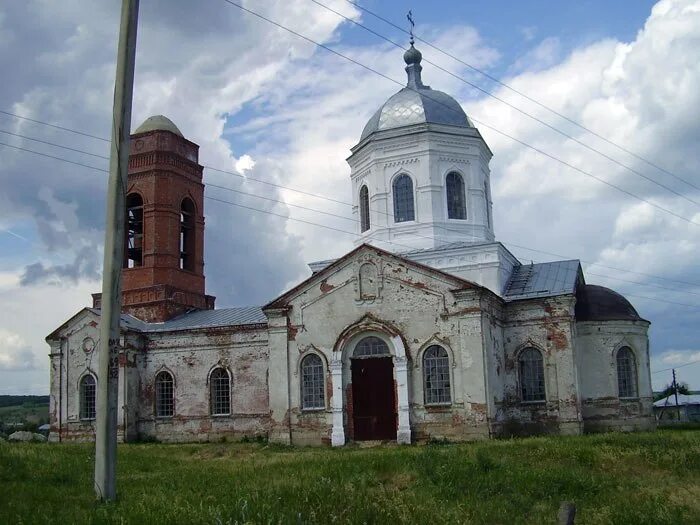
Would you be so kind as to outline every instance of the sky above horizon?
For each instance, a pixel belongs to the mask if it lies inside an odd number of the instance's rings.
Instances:
[[[494,154],[491,164],[495,236],[524,262],[581,258],[588,283],[611,287],[627,296],[651,326],[652,381],[657,390],[670,381],[670,367],[695,390],[700,386],[700,352],[700,268],[696,257],[700,243],[700,118],[700,0],[529,2],[435,0],[425,5],[399,0],[357,0],[358,4],[407,29],[406,12],[412,9],[416,35],[463,61],[457,61],[419,41],[425,83],[453,95],[474,119]],[[263,304],[310,274],[306,262],[337,257],[353,248],[353,237],[307,223],[355,231],[352,221],[304,210],[300,206],[350,218],[349,150],[358,140],[365,123],[381,103],[399,89],[395,83],[220,0],[155,0],[141,3],[137,51],[132,130],[153,113],[170,116],[188,139],[200,144],[200,162],[238,175],[205,169],[205,181],[252,195],[208,187],[206,195],[276,214],[268,214],[206,200],[206,286],[220,307]],[[100,172],[0,145],[0,394],[44,394],[48,392],[48,348],[43,338],[90,302],[90,294],[100,290],[106,176]],[[109,138],[119,11],[118,1],[29,1],[0,3],[0,67],[7,72],[0,87],[0,110]],[[408,36],[345,0],[244,0],[241,4],[403,84],[403,51],[324,8],[320,2],[404,46]],[[109,143],[0,114],[0,142],[106,170]],[[639,156],[631,155],[475,71],[479,69]],[[431,61],[575,138],[569,139],[425,61]],[[620,191],[512,141],[493,127],[624,190]],[[325,196],[326,200],[257,182],[253,178]],[[91,153],[80,153],[4,133],[14,133]],[[581,141],[637,172],[633,172],[576,142]]]

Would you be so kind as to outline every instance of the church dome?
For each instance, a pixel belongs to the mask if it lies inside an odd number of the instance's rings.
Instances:
[[[136,130],[134,134],[144,133],[158,130],[169,131],[183,138],[183,135],[176,125],[168,118],[162,115],[155,115],[146,119]]]
[[[578,287],[576,295],[577,299],[575,309],[575,316],[577,321],[601,321],[624,320],[633,321],[642,320],[638,313],[629,301],[622,295],[608,288],[595,285],[583,285]]]
[[[391,97],[377,110],[364,127],[360,140],[364,139],[374,132],[417,124],[427,123],[448,125],[466,128],[474,127],[472,123],[458,102],[451,96],[443,92],[434,90],[422,83],[421,76],[421,53],[411,45],[404,55],[408,78],[407,87],[402,89]]]

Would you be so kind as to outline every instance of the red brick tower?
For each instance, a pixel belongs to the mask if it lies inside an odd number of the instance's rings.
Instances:
[[[204,232],[202,166],[198,164],[198,145],[186,139],[172,121],[161,115],[148,118],[131,136],[126,206],[127,214],[125,258],[122,275],[122,311],[148,322],[162,322],[192,309],[213,309],[215,297],[205,294],[204,260],[203,256]],[[99,307],[99,294],[94,304]]]

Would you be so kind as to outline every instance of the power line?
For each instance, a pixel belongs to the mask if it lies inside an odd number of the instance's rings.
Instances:
[[[0,129],[0,133],[3,133],[9,135],[36,142],[41,143],[52,146],[87,155],[102,159],[109,160],[109,157],[102,155],[95,154],[85,151],[47,141],[8,131]]]
[[[289,203],[279,200],[261,196],[251,193],[207,182],[207,186],[258,198],[306,210],[323,214],[358,223],[359,220],[325,211]],[[352,203],[335,199],[318,194],[308,192],[258,179],[247,177],[236,172],[215,168],[208,166],[204,166],[205,168],[239,177],[245,179],[283,189],[297,192],[317,198],[353,207]],[[11,132],[0,130],[1,132],[33,141],[76,152],[90,155],[107,160],[106,156],[96,155],[85,151]],[[687,290],[681,290],[648,283],[641,283],[605,275],[588,272],[588,274],[610,279],[682,293],[696,295],[700,294]],[[599,266],[623,272],[632,273],[663,280],[694,286],[700,285],[684,281],[678,281],[667,278],[604,265],[579,259],[586,264]],[[90,168],[99,170],[99,168],[42,153],[11,145],[0,143],[2,145],[28,152]],[[534,252],[553,256],[563,259],[570,259],[567,256],[503,241],[506,245]],[[457,233],[461,232],[442,226],[438,226],[441,230]],[[433,236],[427,236],[414,233],[413,235],[418,237],[435,240]],[[376,209],[370,210],[390,217],[389,213]],[[689,306],[681,303],[674,303],[683,306]],[[36,123],[44,124],[40,120]],[[450,244],[446,240],[444,244]],[[400,245],[408,248],[408,245]]]
[[[206,199],[235,206],[246,209],[276,216],[282,218],[310,225],[316,226],[357,237],[361,237],[357,233],[346,230],[293,217],[278,213],[251,207],[236,203],[208,196],[205,196]],[[0,146],[4,146],[25,152],[34,154],[52,159],[87,168],[104,173],[109,173],[108,170],[40,152],[0,142]],[[334,215],[326,212],[287,203],[283,201],[274,201],[280,203],[313,211]],[[414,249],[414,247],[392,241],[387,240],[383,242],[409,249]],[[247,195],[267,200],[275,200],[249,193]],[[224,188],[239,193],[246,193],[228,188]],[[347,219],[347,217],[338,216],[336,217]]]
[[[49,158],[60,161],[65,162],[90,169],[101,172],[108,173],[108,170],[74,161],[44,153],[33,150],[31,150],[17,146],[1,142],[0,141],[0,146],[4,146],[25,152],[34,154]]]
[[[600,267],[633,274],[674,282],[679,284],[688,285],[696,287],[700,287],[700,284],[681,280],[678,280],[646,273],[634,271],[617,267],[602,264],[582,259],[576,258],[582,262],[591,266],[600,266]],[[570,259],[570,257],[555,253],[539,249],[531,248],[520,245],[507,241],[503,241],[504,243],[514,247],[534,252],[552,256],[562,259]]]
[[[4,114],[10,116],[51,127],[57,129],[70,132],[76,134],[95,139],[107,142],[111,141],[108,139],[73,129],[37,120],[24,116],[17,115],[17,114],[2,110],[0,110],[0,114]]]
[[[414,35],[415,39],[421,42],[467,67],[473,71],[483,76],[555,115],[580,128],[637,159],[682,182],[700,191],[700,187],[630,150],[609,139],[575,120],[557,111],[522,92],[505,83],[499,79],[472,65],[452,54],[424,39]],[[410,34],[410,32],[352,0],[345,0],[350,4],[406,34]]]
[[[635,169],[625,164],[569,134],[541,119],[531,114],[500,97],[439,65],[423,57],[422,61],[432,65],[442,71],[468,85],[486,95],[506,105],[512,109],[545,126],[551,130],[597,154],[638,176],[684,199],[696,205],[700,206],[700,202],[696,201],[677,191],[649,177]],[[356,21],[329,7],[317,0],[309,0],[353,24],[360,27],[399,48],[403,50],[408,49],[400,44]]]
[[[208,196],[205,196],[206,199],[261,213],[265,213],[282,218],[309,225],[321,227],[329,230],[357,237],[361,237],[361,235],[347,230],[297,218],[267,210],[263,210],[245,205]],[[67,159],[20,147],[0,142],[0,145],[16,149],[25,152],[30,153],[105,173],[108,173],[108,170],[84,164]],[[631,294],[626,295],[640,298],[651,301],[672,304],[680,306],[695,308],[700,308],[700,305],[692,305],[648,297]],[[235,190],[229,188],[221,187],[227,189],[243,194],[288,205],[286,202]],[[392,241],[386,240],[384,242],[412,250],[414,247]],[[325,213],[325,212],[311,208],[301,207],[310,211]],[[609,276],[600,276],[612,279],[617,279]],[[357,222],[356,218],[351,220]]]
[[[588,172],[574,165],[504,132],[472,117],[472,121],[476,122],[485,127],[524,146],[568,167],[632,197],[648,204],[653,207],[676,217],[684,221],[700,227],[700,223],[689,219],[620,187]],[[402,83],[354,59],[343,54],[296,31],[270,19],[231,0],[223,0],[223,1],[259,18],[300,38],[332,53],[388,80],[404,88],[417,92],[416,90],[406,86]],[[441,105],[451,111],[456,111],[455,109],[440,101],[423,94],[436,103]]]
[[[669,371],[670,370],[676,369],[695,364],[700,363],[700,359],[683,364],[679,365],[678,365],[664,369],[653,371],[650,373],[655,374]]]
[[[624,297],[632,297],[654,302],[666,303],[669,304],[697,309],[700,309],[700,304],[693,304],[683,303],[641,295],[626,292]],[[619,281],[645,286],[654,286],[653,284],[641,283],[618,278],[616,277],[599,274],[593,274],[589,272],[588,275],[595,275],[602,278]],[[681,290],[661,287],[663,289],[683,293],[688,293],[684,290]],[[538,261],[532,260],[533,263],[542,263],[542,261]],[[692,294],[696,296],[700,294]]]

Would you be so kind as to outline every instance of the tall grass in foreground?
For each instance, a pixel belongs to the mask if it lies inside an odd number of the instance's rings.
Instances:
[[[577,523],[607,524],[612,523],[700,523],[700,430],[668,430],[642,434],[610,434],[575,437],[551,437],[452,445],[330,449],[290,448],[260,444],[205,444],[189,445],[135,444],[119,446],[117,503],[96,506],[92,490],[93,449],[91,445],[0,444],[0,523],[465,523],[554,523],[560,501],[573,500],[578,508]]]

